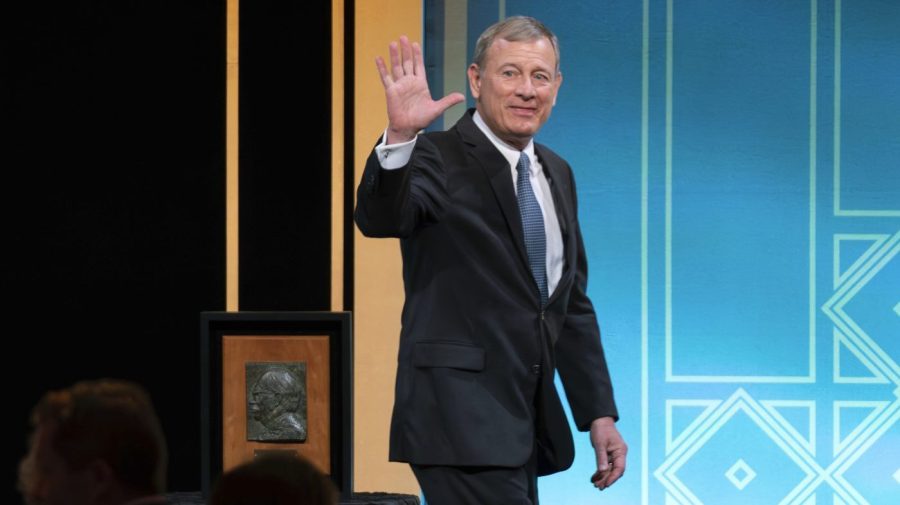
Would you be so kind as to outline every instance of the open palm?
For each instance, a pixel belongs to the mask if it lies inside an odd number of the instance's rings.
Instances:
[[[418,43],[410,43],[407,37],[401,36],[399,42],[392,42],[389,46],[391,67],[389,72],[382,57],[376,57],[376,64],[385,89],[388,117],[387,144],[410,141],[418,132],[426,127],[451,106],[464,101],[464,96],[459,92],[452,93],[436,101],[432,99],[426,77],[421,48]]]

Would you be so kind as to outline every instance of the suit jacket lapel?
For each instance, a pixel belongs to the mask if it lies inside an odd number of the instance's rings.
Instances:
[[[463,141],[472,148],[468,154],[473,157],[475,163],[481,166],[487,176],[512,236],[526,272],[530,272],[528,257],[524,242],[524,233],[512,178],[507,160],[503,156],[477,127],[472,118],[472,113],[470,109],[459,121],[456,125]]]

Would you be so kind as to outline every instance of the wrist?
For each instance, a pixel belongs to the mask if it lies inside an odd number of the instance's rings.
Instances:
[[[408,142],[416,138],[418,131],[400,130],[394,129],[389,126],[387,129],[386,140],[386,145],[395,144]]]
[[[594,419],[591,423],[591,428],[596,428],[600,427],[613,426],[615,425],[615,419],[612,417],[601,417]]]

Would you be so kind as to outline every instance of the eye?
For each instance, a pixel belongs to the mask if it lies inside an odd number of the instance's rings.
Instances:
[[[516,73],[512,70],[503,70],[501,73],[502,76],[505,77],[509,78],[514,76],[515,74]]]
[[[535,79],[539,81],[549,81],[550,79],[549,75],[548,75],[544,73],[536,73],[534,76]]]

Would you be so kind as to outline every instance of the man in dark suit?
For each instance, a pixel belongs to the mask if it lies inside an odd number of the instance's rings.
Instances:
[[[449,131],[418,135],[419,131],[464,97],[456,92],[434,102],[428,90],[420,46],[403,37],[390,45],[390,69],[380,57],[376,61],[386,92],[389,123],[382,140],[368,159],[359,189],[355,221],[367,237],[400,237],[405,293],[390,447],[390,460],[409,462],[430,505],[537,504],[536,477],[569,468],[574,458],[572,436],[553,381],[554,371],[559,370],[578,430],[589,431],[598,466],[591,480],[600,490],[614,483],[624,472],[627,448],[614,424],[618,417],[594,311],[586,293],[587,267],[577,215],[575,186],[569,165],[549,149],[531,140],[549,117],[562,81],[557,38],[534,18],[513,17],[489,27],[480,37],[467,76],[476,105]]]

